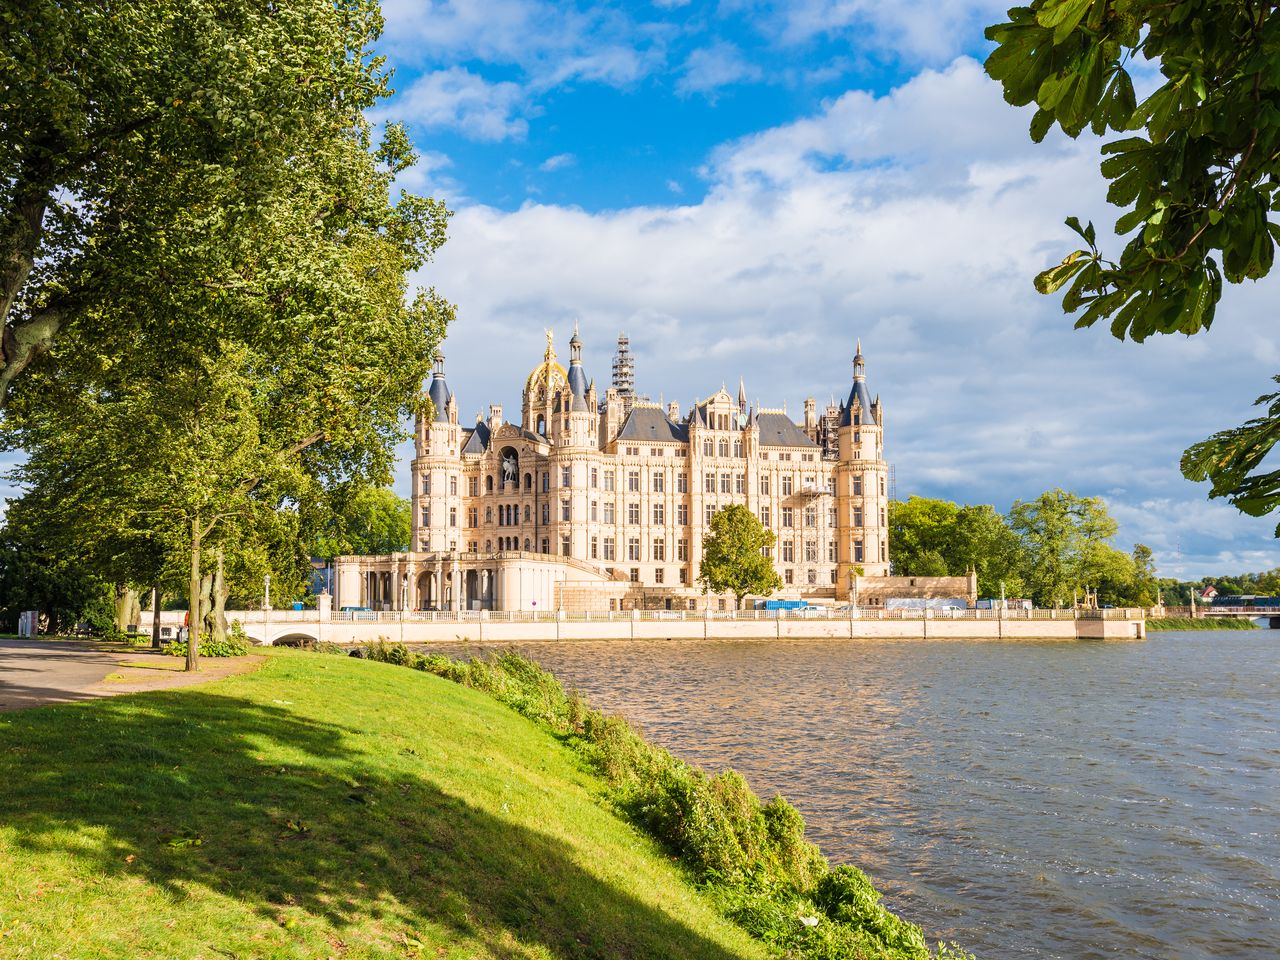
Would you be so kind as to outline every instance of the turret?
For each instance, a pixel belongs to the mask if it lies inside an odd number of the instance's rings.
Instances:
[[[572,446],[584,447],[594,444],[595,436],[593,404],[588,400],[591,389],[581,361],[582,342],[576,325],[570,343],[571,357],[567,380],[569,394],[567,399],[569,408],[567,443]]]
[[[887,534],[887,466],[882,457],[881,411],[879,401],[872,401],[866,385],[865,362],[859,341],[855,349],[853,382],[847,401],[842,405],[837,433],[838,462],[836,466],[836,485],[839,539],[838,550],[840,569],[838,589],[846,596],[853,597],[852,579],[857,568],[870,577],[889,573]],[[806,421],[810,412],[806,404]]]
[[[461,506],[461,433],[458,423],[458,403],[446,383],[443,354],[437,354],[432,379],[427,392],[432,405],[431,418],[419,418],[416,442],[416,456],[412,465],[413,489],[412,536],[414,549],[436,551],[456,550],[458,544]]]

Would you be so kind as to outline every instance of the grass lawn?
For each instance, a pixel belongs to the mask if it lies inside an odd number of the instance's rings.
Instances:
[[[0,956],[7,958],[324,958],[328,957],[703,958],[710,960],[767,956],[763,947],[720,918],[656,846],[597,802],[602,785],[560,742],[485,694],[403,667],[316,654],[272,652],[262,670],[203,686],[118,697],[0,715]]]
[[[1165,618],[1148,618],[1147,623],[1147,631],[1171,631],[1204,630],[1210,631],[1225,630],[1252,630],[1261,629],[1252,620],[1220,617],[1169,617]]]

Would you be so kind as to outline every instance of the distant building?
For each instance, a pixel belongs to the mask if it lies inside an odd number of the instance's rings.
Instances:
[[[785,584],[780,596],[827,603],[858,598],[857,577],[867,602],[880,604],[898,583],[911,596],[905,578],[888,580],[887,467],[883,454],[883,408],[868,390],[860,344],[856,350],[848,399],[819,413],[814,399],[805,400],[803,420],[795,423],[783,410],[750,406],[741,381],[735,398],[723,386],[687,411],[651,402],[636,394],[634,365],[626,336],[620,337],[611,386],[601,396],[581,365],[582,343],[575,329],[568,370],[559,363],[549,331],[544,356],[525,379],[519,423],[507,422],[497,404],[470,426],[459,424],[457,400],[446,382],[443,357],[438,358],[428,392],[435,414],[415,425],[412,551],[385,557],[339,557],[336,566],[337,604],[381,609],[600,610],[642,607],[693,608],[705,599],[696,583],[704,543],[714,514],[730,504],[745,504],[778,538],[771,557]],[[965,577],[937,588],[964,595],[972,592]]]

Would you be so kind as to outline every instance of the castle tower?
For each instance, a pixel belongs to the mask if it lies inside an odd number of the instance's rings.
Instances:
[[[853,383],[847,400],[841,409],[838,431],[838,462],[836,468],[836,491],[839,573],[838,594],[852,599],[854,575],[884,576],[889,574],[887,516],[887,465],[883,459],[883,426],[879,402],[872,402],[866,385],[865,364],[859,340],[855,351]]]
[[[458,549],[458,529],[460,522],[462,485],[459,430],[456,400],[446,383],[443,354],[437,354],[432,379],[427,393],[432,405],[431,420],[419,416],[416,432],[416,456],[411,467],[413,479],[412,549],[427,551],[452,551]]]
[[[571,357],[567,379],[568,389],[569,425],[568,434],[564,439],[567,444],[574,447],[585,447],[594,444],[596,432],[594,406],[589,399],[590,387],[583,367],[581,358],[582,342],[576,325],[570,343]]]
[[[631,402],[635,395],[634,361],[629,346],[629,339],[626,334],[620,334],[618,338],[618,347],[614,357],[612,385],[628,410]]]

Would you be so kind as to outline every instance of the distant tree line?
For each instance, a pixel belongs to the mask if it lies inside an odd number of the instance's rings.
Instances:
[[[1198,598],[1209,587],[1214,587],[1219,595],[1239,595],[1272,596],[1280,595],[1280,567],[1265,572],[1236,574],[1228,576],[1208,576],[1194,581],[1181,581],[1171,578],[1162,578],[1157,582],[1165,605],[1185,606],[1190,604],[1191,592],[1195,592]]]
[[[1018,501],[1003,515],[990,505],[962,505],[946,500],[915,496],[889,505],[890,556],[894,573],[909,576],[962,576],[975,569],[980,597],[997,597],[1026,598],[1043,607],[1062,607],[1094,590],[1099,603],[1120,606],[1150,606],[1156,602],[1157,586],[1150,548],[1137,543],[1129,554],[1111,545],[1118,528],[1101,498],[1083,497],[1055,488],[1030,501]]]

